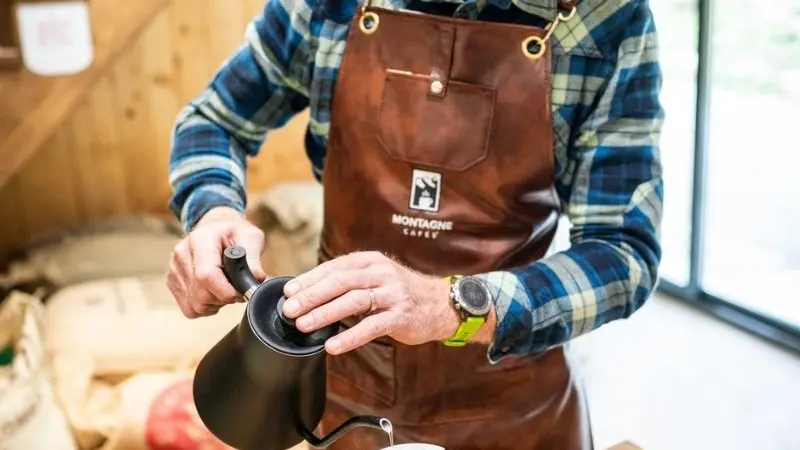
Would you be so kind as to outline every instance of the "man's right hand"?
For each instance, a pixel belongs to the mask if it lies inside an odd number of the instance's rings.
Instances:
[[[221,268],[224,249],[232,245],[243,246],[247,252],[248,263],[256,279],[263,280],[266,276],[259,259],[264,246],[264,234],[260,229],[248,222],[239,211],[226,207],[217,207],[205,214],[188,236],[176,245],[171,258],[167,278],[167,285],[185,316],[189,318],[194,318],[216,314],[222,306],[239,301],[241,297],[227,280]]]

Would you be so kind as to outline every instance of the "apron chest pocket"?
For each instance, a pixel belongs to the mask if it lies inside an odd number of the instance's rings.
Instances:
[[[455,171],[463,171],[485,159],[487,155],[495,103],[495,88],[450,80],[446,85],[444,96],[430,95],[432,79],[424,75],[393,71],[387,71],[384,84],[378,127],[378,139],[385,151],[394,159],[424,166]]]

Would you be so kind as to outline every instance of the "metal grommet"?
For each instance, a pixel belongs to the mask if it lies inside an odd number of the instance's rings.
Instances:
[[[546,50],[545,45],[544,39],[537,36],[530,36],[522,42],[521,47],[522,52],[526,58],[533,60],[541,58],[544,54]]]
[[[359,21],[359,27],[362,32],[366,34],[373,34],[378,28],[380,21],[379,17],[376,13],[372,12],[365,12],[361,17]]]

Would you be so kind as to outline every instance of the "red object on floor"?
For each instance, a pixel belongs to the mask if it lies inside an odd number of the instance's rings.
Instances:
[[[145,431],[145,440],[149,450],[229,450],[231,449],[210,433],[202,423],[195,409],[192,391],[192,378],[187,378],[171,384],[154,399],[148,415]]]

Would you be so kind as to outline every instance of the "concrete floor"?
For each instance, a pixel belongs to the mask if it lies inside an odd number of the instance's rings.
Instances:
[[[800,356],[775,347],[673,299],[657,295],[629,320],[614,322],[572,343],[572,355],[583,373],[588,391],[597,447],[604,448],[627,438],[648,450],[707,450],[711,449],[742,450],[800,450]]]

